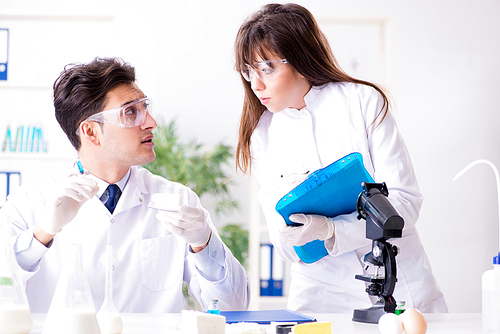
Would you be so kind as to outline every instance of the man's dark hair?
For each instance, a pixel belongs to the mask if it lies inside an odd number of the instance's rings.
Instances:
[[[53,87],[54,97],[55,116],[61,127],[76,150],[79,150],[81,145],[80,139],[76,132],[81,122],[94,114],[102,111],[107,102],[107,92],[122,84],[131,84],[135,82],[135,70],[130,64],[126,63],[120,58],[96,58],[90,62],[85,64],[70,64],[65,66],[64,70],[55,82]]]

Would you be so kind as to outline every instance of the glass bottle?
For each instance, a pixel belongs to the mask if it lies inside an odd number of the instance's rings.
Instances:
[[[97,315],[97,317],[100,328],[102,334],[121,334],[123,327],[123,323],[119,313],[114,303],[113,296],[113,271],[112,250],[112,246],[108,245],[106,247],[107,255],[106,268],[105,291],[105,296],[104,301]]]
[[[211,300],[210,304],[207,311],[212,314],[220,314],[219,304],[218,300]]]
[[[11,226],[7,217],[0,217],[0,334],[27,334],[32,330],[33,323],[29,306],[27,300],[23,285],[20,282],[20,273],[10,239],[11,239]]]
[[[482,332],[485,334],[496,334],[500,333],[500,251],[493,259],[493,269],[486,271],[482,276]]]
[[[101,334],[97,320],[95,306],[88,283],[84,274],[82,260],[82,244],[71,244],[66,256],[63,266],[51,303],[43,329],[42,334]]]
[[[402,312],[403,314],[406,308],[405,305],[405,301],[397,301],[397,305],[395,310],[395,314],[398,315],[402,314]]]

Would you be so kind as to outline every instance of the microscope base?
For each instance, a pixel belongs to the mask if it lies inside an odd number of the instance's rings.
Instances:
[[[353,317],[352,320],[357,322],[370,323],[377,324],[381,316],[386,313],[383,305],[375,305],[368,309],[355,309],[353,313]]]

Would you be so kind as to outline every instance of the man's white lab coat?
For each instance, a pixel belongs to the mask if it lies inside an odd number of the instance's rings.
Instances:
[[[182,291],[182,281],[188,282],[190,291],[205,309],[212,299],[218,299],[221,310],[245,310],[249,303],[249,283],[245,271],[221,240],[206,211],[206,217],[212,228],[212,235],[208,246],[200,253],[192,253],[182,238],[170,233],[156,217],[156,211],[147,207],[152,193],[169,193],[182,194],[185,205],[201,207],[198,196],[187,187],[152,174],[142,167],[132,167],[130,177],[113,214],[108,211],[99,198],[95,197],[84,204],[73,221],[68,224],[55,238],[51,247],[47,250],[32,237],[34,225],[42,219],[47,192],[59,176],[55,173],[35,183],[21,187],[9,197],[0,214],[10,216],[14,223],[17,236],[15,247],[18,258],[30,252],[41,253],[41,260],[31,268],[24,268],[23,273],[27,280],[26,290],[32,312],[47,312],[57,283],[68,245],[73,242],[81,242],[83,246],[83,267],[98,311],[104,299],[106,252],[106,244],[113,246],[114,301],[120,313],[149,312],[179,312],[186,307]]]

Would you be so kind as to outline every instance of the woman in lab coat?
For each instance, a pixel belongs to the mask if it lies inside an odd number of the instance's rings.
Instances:
[[[395,122],[386,93],[376,85],[350,77],[340,69],[325,38],[312,15],[307,9],[295,4],[271,4],[263,7],[247,19],[240,28],[235,43],[236,67],[241,73],[245,91],[245,97],[240,124],[237,152],[237,166],[245,173],[253,173],[260,183],[259,200],[266,218],[271,240],[280,256],[291,263],[291,282],[288,299],[288,308],[301,312],[340,313],[370,307],[374,302],[365,291],[365,283],[355,279],[355,275],[367,274],[361,258],[371,251],[371,241],[365,237],[365,220],[357,220],[357,212],[329,218],[315,215],[291,215],[291,220],[304,225],[300,227],[287,227],[283,219],[274,209],[279,199],[306,178],[308,174],[354,152],[362,153],[364,166],[376,182],[385,182],[389,189],[389,200],[403,218],[405,223],[402,238],[389,240],[401,250],[397,257],[397,281],[394,296],[397,301],[405,301],[407,307],[414,307],[423,312],[448,312],[444,298],[432,273],[429,261],[423,248],[415,225],[423,199],[418,186],[409,154]],[[324,240],[328,255],[311,264],[302,263],[292,246],[299,246],[316,239]]]

